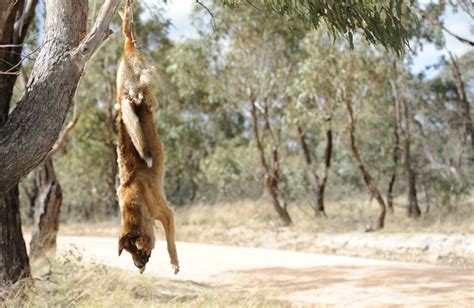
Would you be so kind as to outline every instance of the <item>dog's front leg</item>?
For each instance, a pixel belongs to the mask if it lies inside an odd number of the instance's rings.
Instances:
[[[162,224],[164,229],[167,243],[167,248],[170,258],[171,263],[173,268],[176,275],[179,271],[179,263],[178,259],[176,246],[175,241],[175,233],[174,214],[171,208],[164,202],[164,206],[160,206],[160,213],[158,219]]]

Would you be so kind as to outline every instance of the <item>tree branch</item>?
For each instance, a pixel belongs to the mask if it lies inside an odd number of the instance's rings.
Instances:
[[[440,22],[434,18],[425,11],[418,7],[419,6],[414,6],[415,10],[419,13],[421,17],[425,19],[433,25],[439,27],[444,31],[461,42],[467,44],[471,46],[474,46],[474,42],[460,36],[454,33],[448,29]]]
[[[28,0],[27,4],[26,5],[23,10],[23,12],[20,18],[15,22],[14,27],[15,33],[16,39],[15,37],[15,42],[23,42],[25,37],[26,37],[27,29],[31,23],[35,15],[35,11],[38,1],[39,0]]]
[[[98,16],[94,25],[88,34],[75,51],[75,55],[82,65],[83,66],[91,57],[94,53],[100,46],[112,33],[109,27],[110,22],[117,8],[120,3],[120,0],[107,0],[102,6],[99,12]]]
[[[78,83],[86,63],[93,53],[110,34],[108,27],[114,12],[120,2],[119,0],[107,0],[103,5],[96,22],[91,31],[85,38],[87,19],[87,0],[64,1],[50,0],[45,0],[46,13],[45,28],[45,38],[23,95],[16,107],[10,115],[5,125],[0,128],[0,185],[0,193],[7,191],[16,184],[47,157],[56,142],[68,113]]]

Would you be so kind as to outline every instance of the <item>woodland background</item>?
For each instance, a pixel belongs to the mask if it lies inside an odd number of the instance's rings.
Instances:
[[[459,57],[440,58],[438,75],[427,79],[422,72],[414,76],[407,67],[411,59],[425,42],[435,42],[439,48],[445,48],[442,29],[424,19],[418,24],[412,20],[411,51],[402,55],[387,51],[384,47],[370,45],[359,35],[354,36],[353,47],[341,37],[333,36],[323,27],[319,31],[290,28],[276,16],[248,8],[228,13],[217,5],[207,5],[214,17],[197,4],[193,17],[200,36],[173,43],[168,37],[170,24],[157,9],[149,6],[135,10],[137,38],[148,61],[156,67],[155,91],[160,103],[155,120],[166,148],[167,169],[165,185],[168,198],[177,207],[196,203],[217,204],[223,201],[270,199],[264,177],[277,177],[279,207],[302,203],[319,214],[322,210],[317,198],[341,201],[363,196],[370,197],[350,145],[350,120],[347,107],[352,109],[356,150],[390,212],[393,208],[393,198],[406,196],[394,205],[398,211],[413,211],[415,217],[433,208],[446,214],[457,209],[471,194],[473,163],[472,112],[474,65],[473,50]],[[75,96],[74,124],[60,152],[53,156],[53,164],[63,195],[61,214],[63,221],[98,220],[118,215],[115,193],[117,173],[115,146],[115,76],[123,38],[118,34],[111,37],[88,65]],[[21,186],[25,212],[34,207],[37,185],[32,174]],[[434,19],[452,6],[431,4],[425,10]],[[40,42],[36,32],[31,30],[26,50],[35,50]],[[253,130],[256,124],[259,130],[259,141]],[[16,94],[21,94],[22,86],[17,85]]]
[[[179,239],[203,241],[195,235],[205,228],[216,242],[231,241],[233,236],[218,238],[227,228],[240,226],[252,230],[253,238],[269,229],[292,225],[290,232],[316,235],[320,232],[341,233],[353,231],[472,233],[474,166],[474,139],[472,103],[474,99],[474,54],[472,38],[460,36],[443,25],[443,14],[452,10],[474,17],[471,1],[435,1],[427,3],[382,1],[374,7],[383,24],[368,19],[362,5],[349,13],[329,9],[329,22],[321,22],[317,14],[306,20],[285,7],[269,9],[224,1],[196,3],[191,18],[198,34],[178,41],[170,39],[171,20],[164,18],[163,9],[167,4],[152,5],[148,2],[135,1],[135,29],[141,51],[155,68],[154,90],[160,106],[156,113],[156,123],[166,151],[165,191],[177,214]],[[44,249],[55,244],[58,227],[67,230],[90,225],[116,228],[119,222],[116,144],[115,76],[123,44],[118,16],[114,16],[110,26],[115,32],[88,62],[74,95],[73,104],[58,140],[42,164],[22,180],[18,188],[23,229],[33,234],[30,257],[43,254]],[[36,7],[29,31],[25,33],[19,65],[2,72],[17,75],[10,111],[21,101],[40,49],[44,44],[45,5],[32,0]],[[436,74],[429,68],[415,74],[410,68],[414,57],[428,42],[447,52],[436,65]],[[472,48],[461,56],[452,55],[444,37],[452,37]],[[89,0],[87,28],[91,28],[102,2]]]

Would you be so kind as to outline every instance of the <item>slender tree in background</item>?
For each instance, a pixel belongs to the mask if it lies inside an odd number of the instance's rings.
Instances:
[[[103,97],[105,101],[106,122],[105,123],[107,135],[104,138],[104,143],[108,150],[109,156],[109,170],[107,179],[108,189],[109,193],[105,207],[105,215],[115,217],[118,215],[119,208],[116,190],[117,189],[118,171],[117,154],[115,140],[116,133],[115,126],[116,118],[117,116],[115,108],[115,83],[112,77],[117,74],[110,74],[106,75],[109,71],[105,68],[110,65],[107,54],[102,65],[102,71],[101,69],[103,84]]]
[[[450,65],[454,82],[456,86],[457,95],[459,100],[461,112],[459,113],[462,115],[465,129],[465,136],[466,142],[471,148],[471,154],[469,158],[474,163],[474,128],[472,118],[471,119],[470,103],[467,96],[465,88],[465,83],[463,79],[460,71],[458,62],[451,52],[449,52],[450,60],[452,65]]]
[[[284,225],[290,225],[292,221],[287,209],[287,202],[284,195],[281,176],[282,167],[279,155],[280,139],[277,133],[277,126],[281,119],[280,106],[284,99],[283,91],[278,92],[286,87],[284,81],[289,75],[288,70],[291,66],[286,53],[285,26],[276,18],[251,9],[240,11],[241,15],[229,16],[228,24],[239,30],[232,33],[230,45],[232,49],[227,56],[228,61],[226,74],[227,82],[228,96],[236,98],[233,104],[241,106],[242,102],[249,102],[252,129],[259,160],[262,170],[266,190],[276,212]],[[248,22],[251,17],[253,22]],[[238,108],[244,113],[244,109]]]
[[[284,225],[290,225],[292,221],[287,209],[287,203],[281,189],[280,168],[280,164],[278,152],[278,143],[271,127],[268,108],[268,98],[264,98],[262,101],[263,106],[258,109],[263,109],[262,115],[263,121],[263,125],[258,124],[260,123],[259,116],[257,109],[257,103],[255,99],[251,97],[249,100],[251,106],[252,126],[254,136],[260,159],[261,165],[264,171],[264,179],[266,188],[271,198],[274,208]],[[270,159],[267,160],[265,152],[266,145],[264,142],[264,135],[265,131],[270,136]],[[262,133],[259,128],[261,126],[265,127],[264,128]]]
[[[327,71],[329,63],[334,60],[332,57],[333,51],[327,51],[332,47],[325,47],[321,44],[322,32],[314,32],[307,35],[303,42],[303,52],[298,65],[298,69],[290,92],[292,96],[297,97],[297,102],[292,117],[296,118],[297,139],[303,155],[307,176],[313,196],[313,206],[316,216],[326,216],[324,200],[333,153],[333,115],[336,104],[335,100],[334,79]],[[309,135],[313,139],[324,138],[324,150],[321,160],[322,166],[322,172],[318,175],[319,164],[317,152],[318,141],[309,144]],[[324,137],[319,137],[310,127],[316,122],[323,132]]]
[[[415,172],[412,167],[411,142],[410,124],[409,123],[410,119],[410,115],[408,105],[404,99],[400,99],[400,104],[403,111],[404,125],[399,125],[401,131],[403,136],[404,142],[404,165],[407,178],[408,192],[408,217],[419,217],[421,213],[418,203],[417,193],[416,186],[416,176]]]
[[[400,88],[396,85],[400,84],[399,80],[398,71],[394,72],[396,81],[391,81],[391,85],[393,90],[397,113],[398,127],[399,130],[402,134],[403,138],[403,164],[407,178],[408,194],[408,207],[407,211],[408,217],[418,217],[422,214],[418,204],[416,185],[416,175],[412,166],[411,141],[410,121],[411,121],[409,106],[407,102],[406,96],[402,96]],[[397,70],[396,66],[394,70]]]
[[[349,120],[348,131],[349,135],[350,147],[353,155],[356,161],[357,161],[357,165],[362,175],[365,185],[366,183],[367,188],[371,194],[376,200],[380,208],[379,215],[375,222],[375,224],[367,226],[366,231],[375,231],[383,228],[384,227],[386,212],[386,206],[382,196],[379,191],[378,187],[370,174],[367,168],[363,162],[357,147],[356,138],[355,140],[356,124],[352,103],[349,99],[343,99],[347,109]]]
[[[392,121],[394,142],[393,141],[392,158],[393,162],[392,171],[389,182],[387,192],[387,207],[390,213],[394,213],[394,208],[393,204],[394,198],[394,188],[396,180],[398,166],[400,158],[400,143],[399,128],[398,130],[400,119],[400,112],[397,104],[395,101],[394,112],[394,120]]]
[[[331,115],[329,115],[324,119],[325,125],[325,146],[323,162],[324,160],[324,167],[323,176],[319,177],[316,170],[317,169],[315,161],[312,156],[306,140],[306,134],[300,125],[297,126],[298,139],[304,158],[307,169],[308,177],[310,181],[312,190],[314,194],[315,203],[314,208],[316,216],[326,216],[324,201],[324,194],[328,178],[331,163],[333,144],[333,137],[331,121]]]

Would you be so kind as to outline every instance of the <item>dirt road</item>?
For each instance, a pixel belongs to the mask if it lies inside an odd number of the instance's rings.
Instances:
[[[179,280],[189,280],[206,283],[215,286],[224,286],[235,290],[262,291],[271,297],[293,302],[347,306],[414,305],[418,306],[439,305],[457,307],[474,307],[474,272],[470,270],[429,265],[306,253],[278,250],[184,243],[177,243],[181,268],[179,275],[173,275],[164,242],[157,242],[156,247],[144,274]],[[58,241],[59,250],[68,250],[74,247],[81,252],[85,259],[132,271],[139,275],[128,253],[124,252],[120,258],[117,253],[117,238],[59,236]]]

